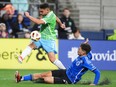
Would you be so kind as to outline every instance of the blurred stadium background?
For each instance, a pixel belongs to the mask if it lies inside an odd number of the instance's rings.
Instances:
[[[23,12],[27,9],[32,16],[37,17],[39,16],[37,6],[38,5],[42,3],[47,2],[49,3],[52,9],[56,14],[60,18],[64,7],[65,8],[69,8],[71,12],[71,17],[74,21],[77,27],[79,27],[81,32],[82,36],[90,39],[90,43],[93,49],[92,48],[93,56],[93,62],[101,71],[101,77],[100,81],[102,81],[105,77],[109,78],[111,82],[107,87],[114,87],[116,84],[116,74],[115,76],[116,70],[116,40],[107,40],[108,36],[111,36],[116,28],[116,0],[18,0],[21,2],[16,4],[15,0],[0,0],[0,4],[5,4],[12,3],[16,10],[16,12]],[[38,72],[42,72],[47,70],[58,69],[52,64],[51,64],[45,52],[42,48],[38,50],[32,52],[31,55],[26,58],[22,64],[17,63],[17,57],[15,54],[16,51],[19,55],[21,53],[23,49],[27,46],[30,41],[30,40],[25,38],[19,37],[21,38],[0,38],[0,81],[1,87],[27,87],[25,86],[35,87],[39,86],[46,87],[52,87],[53,85],[43,84],[33,84],[30,82],[24,82],[20,84],[16,84],[14,81],[14,76],[15,70],[19,70],[23,75],[25,74]],[[60,59],[67,68],[71,63],[71,61],[78,55],[74,55],[75,53],[78,49],[79,44],[83,42],[83,40],[69,40],[57,39],[57,44],[59,53],[55,56]],[[89,72],[83,77],[82,81],[92,81],[94,76],[91,72]],[[87,85],[82,85],[81,82],[78,84],[74,85],[59,85],[65,87],[71,86],[74,87],[78,86],[83,87],[87,87]],[[32,27],[34,24],[27,18],[25,18],[25,22],[27,26]],[[0,10],[1,16],[6,12],[4,10]],[[20,9],[20,8],[21,3],[24,7],[24,9]],[[16,17],[17,13],[13,15]],[[60,86],[58,85],[55,85],[56,87]],[[102,86],[105,87],[107,86]]]

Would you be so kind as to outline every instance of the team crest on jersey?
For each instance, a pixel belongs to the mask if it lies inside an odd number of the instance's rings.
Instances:
[[[79,66],[81,63],[82,65],[82,62],[84,61],[80,60],[76,62],[76,66]]]

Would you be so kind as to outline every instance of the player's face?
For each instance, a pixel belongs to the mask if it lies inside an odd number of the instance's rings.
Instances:
[[[84,56],[86,54],[84,50],[81,49],[83,48],[79,47],[78,52],[79,57],[80,56]]]
[[[47,15],[49,11],[49,9],[47,8],[45,9],[39,9],[39,14],[43,16]]]

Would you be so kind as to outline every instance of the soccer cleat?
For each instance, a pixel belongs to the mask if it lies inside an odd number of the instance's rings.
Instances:
[[[21,77],[19,72],[17,70],[15,74],[15,79],[16,83],[19,83],[21,81]]]

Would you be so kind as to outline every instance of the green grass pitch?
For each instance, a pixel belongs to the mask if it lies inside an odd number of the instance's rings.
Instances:
[[[63,87],[92,87],[88,85],[86,85],[80,84],[86,81],[93,81],[94,77],[94,74],[93,73],[89,71],[83,76],[81,81],[79,83],[75,84],[46,84],[34,83],[30,81],[25,82],[15,83],[14,76],[14,74],[16,70],[7,70],[1,69],[0,72],[0,87],[60,87],[58,86]],[[110,79],[111,83],[108,85],[101,85],[103,86],[98,85],[97,87],[115,87],[116,85],[116,71],[101,71],[101,76],[100,81],[101,81],[106,77]],[[38,73],[44,72],[49,70],[19,70],[21,74],[22,75],[35,73],[40,72]]]

